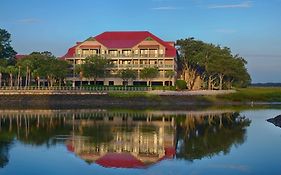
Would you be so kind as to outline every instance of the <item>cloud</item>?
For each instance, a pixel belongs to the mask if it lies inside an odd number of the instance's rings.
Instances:
[[[17,23],[22,24],[36,24],[41,22],[41,20],[34,18],[24,18],[26,19],[21,19],[16,21]]]
[[[219,9],[234,8],[251,8],[252,6],[252,1],[247,1],[237,4],[224,4],[218,5],[220,4],[209,5],[208,8],[211,9]]]
[[[160,7],[155,7],[150,9],[155,10],[173,10],[184,9],[180,7],[168,6],[162,6]]]
[[[219,29],[215,30],[217,33],[228,34],[232,34],[238,32],[236,30],[232,29]]]

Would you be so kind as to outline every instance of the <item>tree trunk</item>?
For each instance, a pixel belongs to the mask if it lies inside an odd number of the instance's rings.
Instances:
[[[10,87],[14,86],[13,85],[13,76],[10,72],[9,77],[10,75]]]
[[[212,75],[208,77],[208,90],[212,90],[213,89],[212,86],[213,88],[212,84],[215,79],[216,78],[212,78]]]
[[[195,82],[196,84],[196,79],[197,79],[199,75],[197,71],[189,67],[186,67],[184,71],[184,79],[187,83],[188,84],[188,88],[189,90],[193,90],[194,88]]]
[[[80,82],[80,89],[82,86],[83,78],[83,74],[80,70],[79,74]],[[94,79],[94,85],[96,85],[96,81]]]
[[[40,88],[40,78],[41,77],[37,76],[37,87]]]
[[[2,86],[2,73],[0,73],[0,89]]]
[[[28,86],[32,85],[31,84],[31,71],[32,70],[28,69]]]
[[[17,79],[17,85],[19,88],[20,84],[20,77],[21,71],[21,67],[19,65],[18,69],[19,68]]]
[[[20,84],[19,85],[21,89],[22,86],[22,76],[20,76]]]
[[[219,90],[222,90],[223,86],[223,81],[224,75],[223,74],[219,74]]]
[[[27,65],[26,70],[26,74],[25,83],[25,87],[29,86],[28,85],[28,75],[29,69]]]

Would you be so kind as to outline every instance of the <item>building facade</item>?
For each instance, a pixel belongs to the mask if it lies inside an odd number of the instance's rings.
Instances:
[[[140,74],[141,70],[146,67],[156,67],[159,71],[158,77],[152,80],[152,85],[175,85],[175,80],[177,68],[177,52],[173,42],[168,42],[164,41],[147,31],[135,31],[133,32],[105,32],[94,37],[91,37],[82,42],[77,42],[75,46],[71,47],[68,52],[61,58],[71,63],[74,67],[78,64],[82,64],[86,57],[96,55],[109,59],[113,66],[110,68],[110,76],[105,78],[98,78],[97,80],[99,84],[108,85],[123,85],[125,82],[117,76],[118,71],[124,69],[131,69],[137,71],[138,75],[136,79],[128,82],[129,85],[147,85],[148,81],[140,78]],[[80,81],[81,77],[77,76],[73,76],[68,79],[76,82]],[[82,78],[82,81],[89,83],[93,83],[93,79]],[[172,77],[167,75],[167,71],[174,71],[174,76]]]

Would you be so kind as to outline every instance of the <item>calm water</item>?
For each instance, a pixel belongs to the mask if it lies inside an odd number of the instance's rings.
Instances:
[[[190,174],[194,175],[201,174],[256,174],[280,174],[281,166],[281,129],[264,120],[281,114],[281,110],[261,110],[237,112],[233,111],[137,111],[73,110],[0,110],[0,175],[60,175],[64,174],[71,175],[81,174],[85,175],[102,174],[150,174]]]

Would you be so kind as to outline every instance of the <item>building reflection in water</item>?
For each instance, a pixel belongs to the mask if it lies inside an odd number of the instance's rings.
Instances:
[[[70,152],[89,163],[95,163],[105,167],[130,168],[143,168],[156,163],[164,159],[181,158],[188,160],[200,159],[207,156],[210,157],[222,152],[226,154],[230,151],[232,145],[242,144],[245,140],[246,136],[246,128],[250,125],[250,121],[236,113],[229,111],[207,111],[201,112],[179,111],[164,111],[136,112],[118,111],[88,110],[26,110],[20,111],[16,110],[0,111],[0,167],[8,163],[8,150],[9,146],[3,146],[5,143],[12,144],[12,140],[16,139],[25,144],[40,145],[45,145],[49,147],[56,144],[64,144]]]

